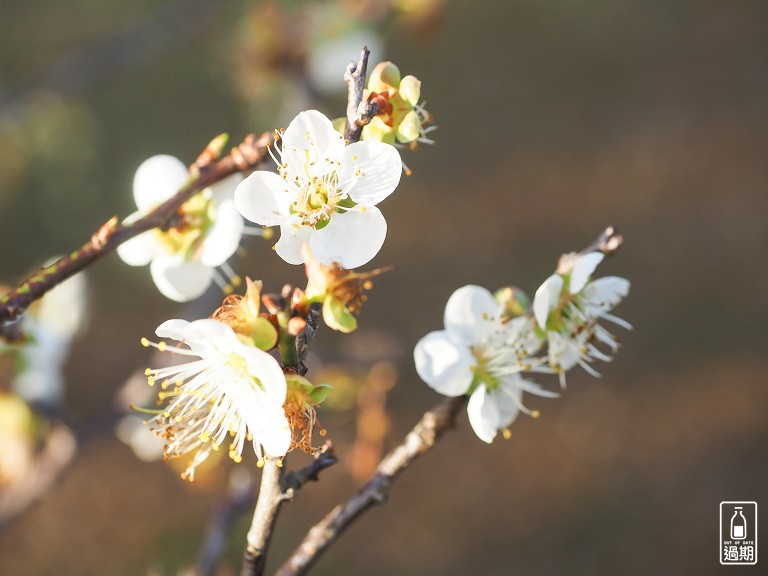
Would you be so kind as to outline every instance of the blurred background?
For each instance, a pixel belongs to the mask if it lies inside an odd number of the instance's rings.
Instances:
[[[768,534],[768,434],[767,337],[768,175],[768,3],[683,0],[613,2],[420,0],[317,2],[93,1],[4,1],[0,30],[0,280],[10,286],[52,256],[74,249],[111,216],[132,213],[131,177],[142,159],[165,152],[191,163],[212,136],[225,131],[236,138],[286,125],[298,111],[311,107],[341,117],[345,104],[343,68],[368,42],[372,64],[389,58],[422,81],[422,97],[435,118],[437,143],[403,155],[413,174],[380,206],[389,224],[388,240],[370,267],[393,264],[396,270],[377,279],[353,336],[320,331],[307,376],[336,384],[339,394],[319,415],[342,460],[285,507],[273,544],[270,566],[277,567],[312,524],[362,482],[381,450],[394,445],[438,398],[415,374],[410,352],[421,335],[441,327],[444,302],[457,287],[471,282],[493,289],[514,283],[531,295],[565,252],[584,248],[609,223],[621,228],[626,245],[597,271],[631,279],[631,295],[615,312],[636,328],[620,334],[624,346],[614,363],[600,366],[601,380],[574,369],[562,398],[526,400],[543,415],[514,422],[512,439],[487,446],[474,436],[462,412],[457,428],[394,485],[388,503],[368,513],[319,561],[314,575],[413,575],[719,574],[719,501],[757,500],[762,534]],[[168,317],[206,317],[222,297],[215,287],[195,305],[176,305],[159,295],[146,268],[129,268],[113,254],[87,270],[87,316],[62,365],[66,386],[53,416],[33,415],[38,456],[52,449],[53,481],[37,502],[13,515],[0,529],[0,574],[173,575],[190,567],[199,555],[207,524],[233,480],[229,461],[200,472],[194,485],[181,481],[178,468],[139,459],[115,433],[138,377],[154,360],[138,342]],[[234,266],[276,292],[284,282],[301,283],[303,271],[279,260],[264,239],[248,238]],[[251,511],[237,521],[217,574],[236,574]],[[50,444],[58,421],[66,424],[64,444]],[[249,487],[253,459],[239,466]],[[540,383],[557,390],[555,379],[539,378]]]

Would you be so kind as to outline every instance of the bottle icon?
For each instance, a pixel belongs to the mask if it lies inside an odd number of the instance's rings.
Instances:
[[[731,519],[731,529],[730,531],[732,540],[737,540],[746,539],[747,535],[746,530],[746,519],[741,511],[743,507],[734,507],[734,514]]]

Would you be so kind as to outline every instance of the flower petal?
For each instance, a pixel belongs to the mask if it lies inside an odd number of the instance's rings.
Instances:
[[[337,262],[346,269],[351,269],[364,265],[376,256],[384,242],[387,230],[387,225],[383,215],[377,207],[372,206],[358,208],[339,214],[334,214],[329,223],[323,228],[313,233],[309,239],[310,246],[317,259],[324,264]]]
[[[600,278],[589,283],[584,289],[583,295],[584,301],[584,310],[587,315],[594,318],[616,306],[622,299],[628,295],[630,286],[630,282],[623,278],[615,276],[608,276]]]
[[[542,329],[546,329],[547,320],[551,311],[558,305],[564,282],[562,277],[558,274],[554,274],[545,280],[535,293],[534,299],[532,307],[537,323]]]
[[[135,174],[133,184],[134,199],[139,210],[146,211],[168,199],[176,193],[189,179],[189,171],[182,161],[170,155],[156,155],[146,160],[140,165]]]
[[[188,321],[181,319],[171,319],[162,323],[155,331],[156,335],[161,338],[167,338],[179,341],[186,340],[186,329],[190,323]]]
[[[404,100],[412,106],[417,106],[420,96],[421,82],[415,77],[411,75],[406,75],[400,83],[399,91]]]
[[[367,142],[363,141],[351,144],[345,148],[340,175],[340,187],[357,203],[375,205],[391,194],[398,185],[402,172],[402,164],[399,153],[394,146],[380,142]]]
[[[165,253],[165,247],[161,239],[157,230],[149,230],[128,240],[117,247],[117,252],[120,258],[127,264],[133,266],[143,266],[148,264],[158,255]],[[135,212],[124,220],[124,223],[130,223],[135,221],[143,216],[143,212]]]
[[[490,444],[496,436],[499,428],[500,416],[496,401],[497,401],[496,394],[489,393],[485,385],[480,385],[473,393],[470,398],[468,403],[467,410],[469,420],[472,427],[477,436],[483,441]]]
[[[269,226],[281,224],[289,214],[289,207],[294,198],[294,190],[291,189],[293,185],[287,182],[275,173],[264,171],[255,171],[237,186],[234,197],[235,204],[239,212],[248,220],[262,225]]]
[[[283,135],[281,159],[289,174],[306,177],[309,165],[314,162],[319,166],[324,166],[329,162],[334,164],[340,162],[344,154],[344,140],[343,135],[336,131],[328,118],[316,110],[310,110],[299,113],[290,124]]]
[[[501,312],[501,307],[496,301],[488,290],[482,287],[474,285],[467,285],[456,290],[450,297],[446,305],[444,316],[444,323],[446,330],[460,339],[465,345],[470,346],[480,343],[486,335],[484,332],[496,324],[493,320],[498,320]]]
[[[161,293],[170,299],[179,302],[186,302],[201,296],[210,284],[213,276],[213,269],[197,262],[187,261],[176,255],[160,255],[153,260],[150,267],[151,274],[154,281]]]
[[[299,218],[295,217],[290,217],[280,226],[281,234],[280,238],[275,245],[275,249],[278,255],[285,261],[290,264],[302,264],[304,261],[302,251],[302,245],[309,240],[314,231],[311,227],[302,225]]]
[[[473,379],[471,366],[476,362],[468,347],[447,331],[434,331],[423,337],[417,344],[414,350],[414,359],[417,371],[422,380],[435,390],[444,395],[453,397],[463,395],[468,391]]]
[[[587,283],[597,266],[604,258],[604,254],[600,252],[588,252],[590,253],[580,255],[574,263],[570,276],[570,282],[569,289],[572,295],[581,291]]]
[[[207,190],[210,192],[213,202],[217,204],[226,200],[233,200],[236,189],[244,179],[241,173],[237,172],[220,181],[209,186]]]
[[[214,267],[223,264],[229,257],[233,255],[239,246],[244,225],[242,217],[238,211],[233,200],[225,200],[217,205],[213,226],[208,230],[200,249],[200,253],[196,256],[203,265]]]

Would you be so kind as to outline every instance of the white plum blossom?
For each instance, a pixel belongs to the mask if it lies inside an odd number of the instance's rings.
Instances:
[[[144,346],[152,345],[162,351],[169,350],[181,355],[196,357],[193,361],[175,366],[146,371],[150,384],[161,383],[160,398],[170,398],[168,405],[151,421],[155,433],[166,440],[164,450],[166,459],[196,451],[184,474],[191,481],[194,477],[195,468],[231,437],[229,456],[239,463],[245,443],[249,441],[260,462],[266,457],[283,457],[290,447],[291,433],[283,406],[287,392],[286,378],[276,360],[266,352],[242,342],[229,325],[210,319],[190,322],[174,318],[157,327],[156,335],[181,341],[188,347],[172,347],[163,342],[155,344],[143,339]]]
[[[215,278],[215,268],[225,265],[226,260],[238,249],[244,226],[242,218],[235,207],[233,197],[236,186],[242,179],[241,174],[234,174],[196,194],[180,207],[175,223],[166,231],[155,229],[142,233],[119,246],[117,252],[128,265],[141,266],[149,264],[152,277],[161,293],[174,301],[185,302],[200,297]],[[133,194],[138,210],[127,218],[126,222],[135,221],[174,195],[189,179],[189,173],[184,163],[171,155],[156,155],[141,163],[134,177]]]
[[[600,376],[589,364],[594,360],[610,361],[612,356],[600,350],[595,343],[605,344],[613,355],[617,352],[619,345],[615,337],[597,322],[607,320],[627,329],[633,328],[629,323],[609,313],[629,292],[630,281],[615,275],[589,281],[597,265],[605,258],[602,252],[588,252],[583,254],[565,256],[558,272],[546,279],[536,292],[533,303],[533,311],[538,327],[546,332],[550,365],[560,376],[561,384],[565,386],[565,372],[578,365],[594,376]]]
[[[528,371],[546,371],[539,368],[544,359],[533,357],[541,347],[541,342],[535,334],[532,317],[523,316],[508,320],[504,316],[504,308],[486,288],[470,285],[458,289],[449,298],[444,315],[445,330],[431,332],[420,340],[413,351],[418,374],[430,387],[447,396],[460,396],[469,393],[468,414],[470,423],[479,439],[491,443],[500,429],[505,431],[520,411],[536,416],[537,412],[526,409],[521,401],[523,392],[550,397],[558,396],[524,379],[520,373]]]
[[[289,264],[303,264],[302,245],[307,241],[312,252],[322,264],[337,263],[348,270],[366,264],[377,254],[383,244],[387,230],[386,221],[376,205],[392,193],[399,182],[402,170],[399,154],[393,146],[377,142],[358,142],[346,146],[342,135],[335,131],[330,120],[318,111],[312,110],[299,113],[282,135],[282,146],[276,149],[279,175],[269,171],[256,171],[239,184],[235,194],[235,205],[246,219],[265,226],[280,226],[281,236],[275,247],[277,253]]]

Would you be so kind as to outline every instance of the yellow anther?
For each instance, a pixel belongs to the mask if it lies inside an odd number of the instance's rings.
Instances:
[[[257,467],[259,468],[263,468],[265,464],[265,462],[264,458],[260,458],[257,462]]]
[[[282,468],[283,466],[283,461],[282,459],[278,459],[276,462],[277,467]]]
[[[166,351],[167,347],[167,346],[166,342],[160,342],[158,345],[158,350],[160,350],[162,352]]]
[[[151,376],[147,378],[148,384],[151,388],[152,385],[153,387],[155,383],[155,379]]]
[[[142,336],[141,341],[142,346],[147,347],[151,346],[150,345],[150,341],[147,338],[143,337]]]
[[[144,373],[146,377],[147,376],[151,376],[153,372],[153,370],[149,368],[147,368]]]
[[[503,438],[507,440],[508,440],[511,438],[512,434],[511,430],[508,428],[504,428],[502,431]]]
[[[537,410],[533,410],[531,413],[531,417],[535,419],[539,417],[540,416],[540,412]]]

